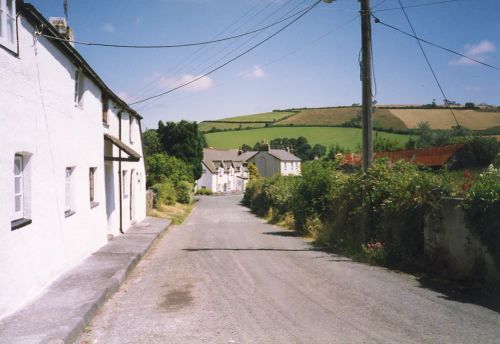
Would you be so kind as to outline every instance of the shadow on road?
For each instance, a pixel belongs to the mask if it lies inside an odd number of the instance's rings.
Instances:
[[[432,290],[441,294],[442,299],[461,303],[474,304],[491,310],[500,313],[500,290],[486,287],[486,284],[473,284],[461,281],[461,282],[452,281],[434,277],[432,276],[422,276],[417,279],[421,286],[419,287]]]
[[[182,250],[185,251],[193,252],[202,251],[274,251],[297,252],[312,252],[321,251],[323,250],[315,248],[307,249],[296,249],[274,248],[186,248]]]
[[[295,231],[273,231],[269,232],[265,232],[261,234],[268,235],[278,236],[289,237],[302,237],[302,236],[299,232]]]

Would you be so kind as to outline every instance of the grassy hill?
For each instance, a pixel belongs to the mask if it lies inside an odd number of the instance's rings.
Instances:
[[[221,149],[226,149],[237,148],[245,144],[252,145],[263,140],[269,141],[275,138],[283,138],[281,137],[296,138],[302,136],[306,137],[311,145],[318,143],[328,147],[333,144],[338,144],[343,147],[348,149],[355,150],[361,145],[361,129],[355,128],[325,127],[292,127],[272,127],[246,130],[218,132],[205,134],[207,140],[208,146]],[[382,132],[378,132],[377,135],[388,138],[397,140],[403,142],[405,142],[412,136]]]
[[[356,117],[361,111],[361,107],[334,107],[330,108],[301,109],[285,112],[278,111],[245,116],[231,117],[214,121],[200,123],[200,130],[206,132],[213,128],[220,129],[231,129],[253,127],[276,126],[303,126],[307,125],[324,126],[339,126]],[[419,122],[428,122],[433,129],[448,129],[456,124],[449,109],[443,108],[428,109],[420,108],[400,108],[376,107],[374,111],[374,127],[401,130],[416,128]],[[482,130],[500,126],[500,112],[473,110],[460,108],[454,110],[460,124],[467,128],[475,130]]]

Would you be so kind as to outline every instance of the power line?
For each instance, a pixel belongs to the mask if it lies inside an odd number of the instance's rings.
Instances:
[[[231,50],[228,53],[223,54],[228,48],[232,47],[237,42],[236,40],[229,42],[221,49],[210,56],[206,58],[195,66],[190,68],[191,69],[190,73],[195,79],[197,75],[201,75],[208,71],[233,53],[237,51],[251,41],[261,34],[261,32],[256,34],[247,40],[242,44]],[[249,29],[253,29],[275,15],[277,13],[291,4],[293,4],[293,0],[290,0],[280,5],[256,24]],[[302,2],[286,12],[284,17],[295,10],[299,7],[306,2],[311,0],[303,0]],[[167,78],[166,76],[164,77],[160,76],[157,83],[159,83]],[[305,7],[301,12],[306,10],[309,7]],[[202,68],[204,64],[208,64],[208,66]],[[159,100],[157,99],[148,104],[150,104]],[[242,26],[249,22],[248,19]],[[151,88],[156,88],[153,84]],[[274,2],[269,2],[269,5],[273,3]],[[222,57],[217,57],[222,54]],[[261,10],[258,14],[259,14],[263,11]],[[171,88],[173,86],[167,85]],[[174,74],[173,71],[170,75]],[[266,6],[265,9],[270,6]],[[193,62],[197,60],[196,58]],[[175,86],[175,81],[173,83]]]
[[[208,45],[204,45],[199,47],[196,51],[187,58],[182,60],[177,63],[164,74],[159,76],[153,80],[152,80],[150,84],[140,88],[137,92],[134,92],[135,96],[132,98],[140,99],[143,95],[156,87],[160,84],[162,80],[173,75],[184,67],[191,63],[198,60],[202,56],[201,52],[208,47]],[[243,21],[240,25],[237,25],[235,29],[231,32],[235,32],[243,27],[268,8],[274,3],[266,0],[262,0],[254,6],[253,6],[243,15],[227,27],[214,36],[212,39],[216,39],[240,22]],[[254,13],[250,16],[251,13],[260,6],[263,2],[268,2],[261,9]],[[242,20],[248,16],[250,17],[244,21]],[[252,30],[255,26],[251,28]]]
[[[460,125],[453,110],[449,105],[447,99],[448,101],[448,98],[445,93],[443,88],[440,83],[438,78],[422,45],[421,41],[417,38],[416,40],[425,59],[429,68],[430,69],[439,88],[444,98],[445,102],[445,103],[452,114],[455,121],[458,127],[460,127]],[[410,19],[401,1],[402,0],[398,0],[399,4],[414,35],[415,36],[417,36],[416,32]]]
[[[219,39],[198,42],[178,44],[168,45],[131,45],[113,44],[99,43],[76,41],[48,35],[42,34],[38,35],[51,39],[59,41],[64,41],[70,43],[89,46],[94,46],[114,48],[123,48],[146,49],[180,48],[184,47],[188,47],[204,45],[218,43],[226,41],[231,40],[250,35],[270,28],[286,21],[302,13],[305,10],[301,10],[289,16],[278,21],[260,28],[250,31],[232,36],[227,37]]]
[[[277,35],[296,22],[308,13],[319,4],[323,0],[318,0],[304,12],[296,18],[276,32],[245,51],[206,73],[192,80],[169,90],[153,96],[148,97],[143,99],[129,104],[130,105],[138,104],[170,93],[174,91],[189,85],[213,73],[229,64],[234,61],[247,54],[258,47],[271,39]]]
[[[410,5],[404,6],[405,9],[412,8],[422,7],[438,5],[448,3],[461,1],[465,1],[463,0],[444,0],[440,1],[437,1],[424,3],[422,4]],[[381,12],[388,11],[401,10],[401,8],[399,7],[394,7],[392,8],[386,8],[373,11],[374,12]]]
[[[413,38],[419,41],[443,50],[456,55],[477,63],[490,68],[500,71],[500,67],[495,66],[463,54],[456,51],[433,42],[427,40],[420,37],[407,32],[399,28],[384,22],[377,17],[373,15],[375,22],[399,32],[405,35]]]

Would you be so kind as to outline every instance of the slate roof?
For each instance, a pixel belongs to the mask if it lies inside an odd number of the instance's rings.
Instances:
[[[231,166],[236,169],[242,166],[245,172],[247,167],[243,164],[247,161],[244,158],[243,154],[238,154],[238,150],[234,149],[230,150],[221,150],[209,148],[203,150],[203,161],[204,165],[208,168],[211,173],[217,173],[217,170],[219,167],[223,167],[225,172],[228,172]]]
[[[283,149],[271,149],[267,152],[269,152],[269,154],[282,161],[300,161],[302,160],[293,154]]]

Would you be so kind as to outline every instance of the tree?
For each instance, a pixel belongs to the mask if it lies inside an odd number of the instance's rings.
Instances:
[[[471,102],[466,102],[464,106],[466,107],[464,108],[470,109],[474,109],[476,107],[475,103]]]
[[[194,182],[193,171],[190,165],[183,161],[175,157],[162,153],[157,153],[146,157],[146,162],[148,167],[147,180],[147,185],[150,186],[160,183],[162,183],[167,177],[176,187],[181,181]]]
[[[191,165],[192,167],[194,179],[196,180],[200,178],[202,173],[203,146],[204,142],[202,135],[198,129],[198,124],[195,122],[190,122],[183,120],[177,123],[173,122],[164,123],[160,120],[159,124],[158,133],[162,147],[162,150],[168,154],[177,158]]]
[[[143,134],[143,140],[144,154],[146,157],[161,152],[162,149],[160,140],[157,131],[153,129],[147,129]]]

